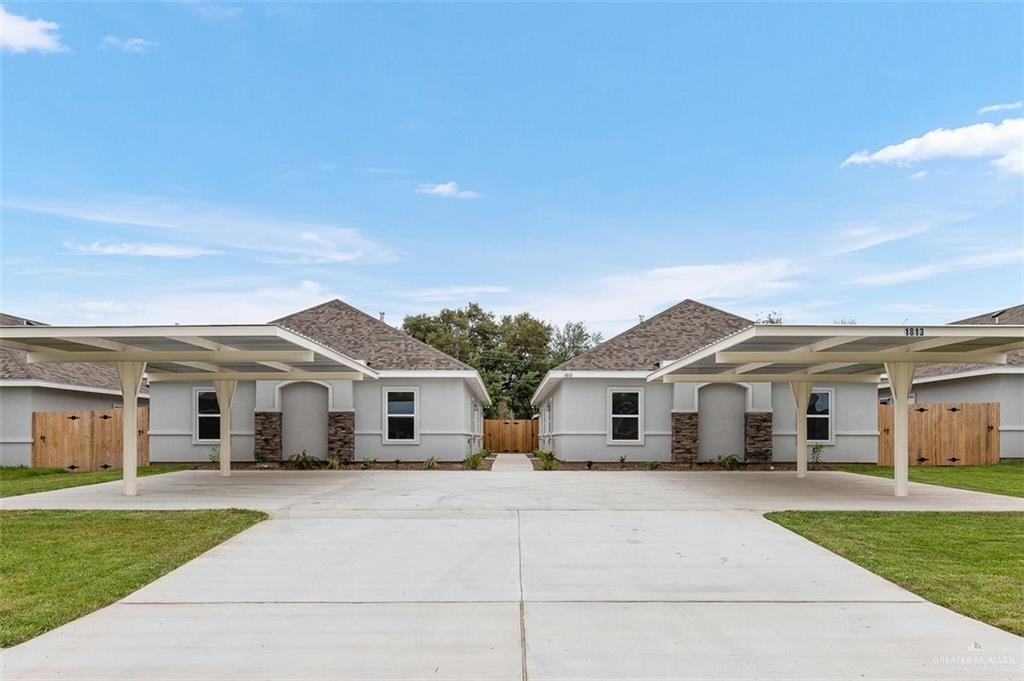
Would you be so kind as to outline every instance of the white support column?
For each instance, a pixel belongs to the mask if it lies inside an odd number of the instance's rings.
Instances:
[[[237,380],[213,380],[214,388],[216,393],[220,415],[220,435],[219,458],[221,476],[226,477],[230,475],[231,465],[231,405],[237,384]]]
[[[123,474],[123,494],[129,496],[137,496],[138,434],[138,395],[146,366],[145,362],[128,361],[114,363],[121,386],[123,407],[122,412],[123,427],[122,432]]]
[[[900,497],[908,496],[909,447],[909,432],[908,423],[909,397],[917,364],[910,362],[894,362],[885,364],[893,400],[893,457],[895,496]]]
[[[790,383],[796,410],[796,452],[797,478],[806,478],[807,474],[808,461],[807,438],[807,413],[812,387],[811,382],[795,381]]]

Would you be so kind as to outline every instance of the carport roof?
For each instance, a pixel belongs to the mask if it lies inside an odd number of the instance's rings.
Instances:
[[[828,325],[820,326],[786,325],[758,325],[742,330],[666,365],[648,375],[648,381],[685,382],[781,382],[804,381],[875,383],[886,370],[886,364],[901,362],[920,364],[960,362],[1005,364],[1007,352],[1024,348],[1024,325],[996,325],[887,326]]]
[[[358,380],[364,377],[376,378],[379,374],[362,362],[290,330],[274,325],[173,326],[128,326],[118,327],[42,326],[0,327],[0,347],[27,352],[27,363],[89,362],[94,363],[145,362],[150,381],[243,380],[343,379]]]

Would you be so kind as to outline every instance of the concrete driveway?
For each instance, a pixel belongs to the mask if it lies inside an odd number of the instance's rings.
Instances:
[[[1022,500],[914,484],[909,499],[894,499],[890,481],[842,473],[815,473],[800,482],[791,473],[555,472],[238,472],[226,481],[213,472],[192,471],[141,479],[138,499],[124,499],[115,483],[7,499],[3,507],[126,508],[248,507],[266,509],[273,517],[111,606],[5,652],[4,679],[602,679],[1021,679],[1024,641],[929,603],[760,517],[766,511],[797,508],[863,508],[929,510],[1024,510]]]

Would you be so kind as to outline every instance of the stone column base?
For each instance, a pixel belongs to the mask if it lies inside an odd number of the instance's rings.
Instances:
[[[338,412],[328,412],[328,457],[339,456],[343,462],[349,463],[353,461],[354,457],[354,411],[342,411]]]
[[[679,463],[696,463],[698,454],[698,414],[694,412],[675,412],[670,415],[672,420],[671,451],[671,461]]]
[[[772,461],[772,412],[746,412],[745,417],[745,462],[766,463]]]
[[[282,413],[277,411],[256,411],[254,415],[254,451],[257,461],[280,462],[282,458]]]

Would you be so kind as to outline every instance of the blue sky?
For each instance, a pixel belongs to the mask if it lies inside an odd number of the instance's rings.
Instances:
[[[579,318],[609,334],[688,296],[745,315],[780,309],[787,322],[938,323],[1024,302],[1024,17],[1021,4],[923,5],[307,5],[168,2],[139,4],[5,3],[2,36],[2,310],[55,323],[262,322],[335,296],[398,324],[402,316],[476,301],[500,312],[527,310],[553,322]]]

